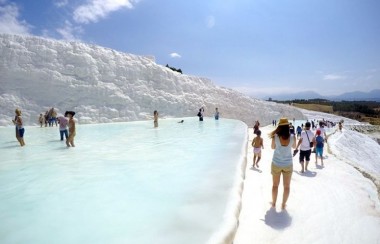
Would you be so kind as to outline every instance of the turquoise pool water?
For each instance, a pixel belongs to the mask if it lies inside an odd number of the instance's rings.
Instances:
[[[77,126],[76,148],[66,148],[65,143],[60,141],[58,128],[26,127],[25,137],[26,147],[19,147],[14,135],[14,127],[0,128],[0,243],[205,243],[220,227],[224,220],[225,213],[246,142],[247,126],[239,121],[223,119],[217,122],[208,117],[202,124],[194,118],[186,118],[183,124],[177,124],[178,119],[159,120],[159,128],[154,129],[152,121]]]

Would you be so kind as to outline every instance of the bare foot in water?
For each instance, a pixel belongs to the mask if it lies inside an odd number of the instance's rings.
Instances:
[[[286,204],[283,203],[281,207],[282,210],[285,210],[286,208]]]
[[[270,202],[272,208],[275,208],[276,204],[277,203]]]

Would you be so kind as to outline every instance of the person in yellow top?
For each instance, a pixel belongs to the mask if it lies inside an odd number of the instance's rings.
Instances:
[[[259,167],[259,165],[258,164],[261,158],[261,149],[264,149],[263,142],[263,138],[261,138],[261,132],[262,131],[258,130],[256,132],[256,137],[252,140],[252,144],[254,156],[253,161],[253,166],[251,167],[255,167],[255,164],[258,169]]]
[[[75,121],[73,117],[75,114],[75,112],[71,111],[66,111],[65,116],[69,118],[68,126],[69,128],[69,136],[66,141],[67,148],[68,147],[75,147],[74,140],[74,138],[76,134]]]

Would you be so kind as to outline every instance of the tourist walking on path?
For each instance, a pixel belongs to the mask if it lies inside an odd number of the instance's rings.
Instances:
[[[75,122],[73,117],[75,114],[75,112],[71,111],[66,111],[65,116],[66,114],[69,119],[68,125],[69,129],[69,136],[66,142],[67,147],[75,147],[74,140],[75,135],[76,137],[76,131]]]
[[[214,114],[215,120],[219,120],[219,114],[220,114],[217,107],[216,109],[215,107],[215,116]]]
[[[278,191],[278,187],[280,182],[281,174],[283,177],[283,188],[284,186],[283,198],[281,208],[284,209],[286,208],[286,203],[288,199],[290,191],[290,186],[291,178],[293,170],[293,161],[291,149],[296,147],[296,141],[295,137],[290,135],[289,126],[289,121],[285,118],[281,118],[276,129],[268,135],[272,138],[271,147],[274,151],[271,168],[272,178],[273,178],[272,195],[272,207],[276,206]]]
[[[258,120],[254,122],[256,123],[255,124],[253,128],[254,130],[254,134],[256,134],[259,129],[260,124]]]
[[[299,139],[301,135],[302,130],[301,126],[297,126],[297,130],[296,128],[297,132],[297,139]]]
[[[323,167],[324,165],[323,160],[323,156],[324,140],[322,136],[321,135],[321,131],[319,129],[316,131],[316,135],[314,139],[313,139],[315,150],[315,161],[316,167],[318,164],[318,155],[321,159],[321,166]]]
[[[327,136],[326,131],[324,127],[325,126],[324,122],[320,121],[319,124],[319,130],[321,131],[321,135],[324,139],[327,143]]]
[[[255,164],[258,169],[259,167],[259,165],[258,164],[261,158],[261,149],[264,149],[263,138],[261,138],[261,132],[259,129],[256,133],[256,137],[252,140],[252,144],[254,156],[253,161],[253,166],[251,167],[255,167]]]
[[[302,132],[297,145],[297,151],[300,146],[300,153],[299,160],[302,167],[301,173],[303,173],[308,170],[308,165],[310,161],[311,150],[313,146],[313,141],[314,135],[312,131],[310,129],[311,125],[310,122],[306,122],[305,125],[305,130],[303,131]]]
[[[21,111],[20,109],[16,109],[15,112],[15,119],[13,120],[12,121],[16,127],[16,138],[19,142],[21,147],[22,146],[25,146],[24,138],[24,134],[25,130],[23,125],[22,114],[21,116]]]
[[[293,137],[295,134],[295,129],[292,123],[290,123],[289,127],[290,133]]]
[[[158,126],[158,113],[156,109],[153,114],[154,116],[154,127],[157,128]]]
[[[66,141],[68,137],[68,132],[67,128],[68,122],[67,116],[67,112],[66,111],[65,116],[59,116],[57,119],[59,122],[60,140],[63,141],[63,136],[65,136]]]

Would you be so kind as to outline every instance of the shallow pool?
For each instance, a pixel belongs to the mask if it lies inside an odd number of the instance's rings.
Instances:
[[[15,140],[13,127],[0,128],[0,243],[205,243],[220,227],[223,222],[227,204],[229,200],[238,168],[244,152],[247,129],[246,125],[239,121],[223,119],[218,121],[208,118],[202,123],[193,118],[185,118],[185,122],[181,124],[177,123],[178,119],[159,120],[159,128],[154,129],[152,121],[109,124],[87,125],[77,125],[76,148],[66,148],[65,143],[60,141],[58,128],[27,127],[25,134],[26,147],[21,148]]]

